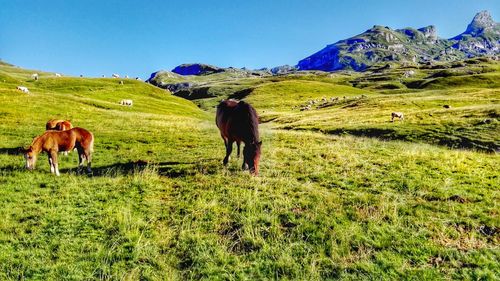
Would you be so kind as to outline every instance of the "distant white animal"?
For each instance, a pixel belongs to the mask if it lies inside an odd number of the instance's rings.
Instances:
[[[392,112],[391,115],[391,122],[395,122],[394,121],[395,118],[399,118],[400,120],[404,120],[404,114],[401,112]]]
[[[31,78],[35,80],[38,80],[39,76],[38,73],[35,73],[31,75]]]
[[[302,111],[306,111],[311,109],[311,105],[307,105],[303,107],[299,110]]]
[[[28,94],[29,92],[28,88],[23,86],[17,86],[17,87],[16,89]]]
[[[143,80],[139,77],[136,77],[135,80],[141,81]]]
[[[122,100],[118,103],[121,105],[127,106],[131,106],[133,105],[133,101],[129,99],[125,99],[123,100]]]
[[[61,74],[57,73],[55,73],[55,77],[61,77]]]
[[[130,77],[127,75],[124,77],[127,79]]]
[[[112,74],[112,77],[115,78],[119,78],[121,77],[117,74]]]

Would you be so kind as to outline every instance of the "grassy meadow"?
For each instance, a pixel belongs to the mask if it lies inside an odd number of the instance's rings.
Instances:
[[[266,280],[270,279],[289,280],[494,280],[500,278],[500,177],[498,156],[500,95],[497,84],[477,82],[488,78],[498,82],[498,63],[487,62],[489,73],[459,74],[473,82],[464,85],[456,81],[461,76],[429,77],[440,70],[417,69],[414,77],[395,81],[399,68],[381,73],[384,79],[370,80],[378,73],[293,75],[280,77],[248,78],[216,83],[209,87],[214,96],[192,102],[145,83],[125,78],[122,86],[117,79],[58,77],[42,71],[38,82],[30,78],[31,71],[0,64],[0,270],[0,280]],[[221,165],[225,150],[214,121],[213,107],[220,98],[232,96],[236,93],[254,105],[262,117],[260,130],[263,143],[260,176],[254,177],[240,170],[242,160],[233,156],[227,168]],[[18,148],[28,146],[36,135],[43,133],[46,120],[63,117],[95,134],[93,176],[76,174],[77,154],[59,155],[61,177],[50,175],[47,158],[42,154],[33,173],[25,170],[22,156],[17,154]],[[309,100],[339,96],[338,100],[304,112],[296,108]],[[407,117],[404,121],[389,122],[391,111],[403,111]],[[120,99],[133,99],[134,107],[119,106]],[[14,88],[19,85],[27,86],[31,92],[28,96]],[[397,83],[399,88],[387,89],[386,83]]]

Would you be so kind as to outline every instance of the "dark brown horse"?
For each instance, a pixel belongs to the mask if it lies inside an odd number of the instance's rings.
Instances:
[[[240,144],[242,141],[245,145],[243,151],[244,158],[242,168],[245,169],[249,169],[252,174],[257,175],[259,171],[259,162],[261,151],[261,145],[262,143],[259,138],[258,125],[258,116],[254,108],[246,102],[231,99],[227,100],[224,100],[217,105],[216,120],[216,124],[219,129],[225,144],[226,150],[226,155],[223,161],[223,165],[227,165],[233,147],[233,143],[236,142],[238,147],[237,155],[239,158],[240,150]]]
[[[83,169],[83,163],[85,159],[87,162],[87,169],[90,174],[91,170],[91,156],[93,149],[94,138],[92,133],[82,128],[77,127],[69,130],[61,131],[49,130],[40,136],[35,138],[29,148],[24,150],[24,156],[26,160],[26,168],[32,171],[35,167],[37,157],[39,153],[45,151],[48,155],[51,172],[59,176],[58,161],[57,156],[58,152],[66,151],[70,151],[76,148],[79,155],[79,170]]]

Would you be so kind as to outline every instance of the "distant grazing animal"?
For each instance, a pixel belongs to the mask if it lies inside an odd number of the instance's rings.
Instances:
[[[28,94],[29,93],[30,93],[27,87],[21,86],[17,86],[16,89]]]
[[[133,101],[129,99],[125,99],[123,100],[122,100],[118,103],[121,105],[127,106],[131,106],[133,105]]]
[[[135,80],[142,81],[142,79],[138,77],[136,77]]]
[[[57,73],[55,73],[55,77],[61,77],[61,74]]]
[[[444,105],[443,107],[447,109],[451,108],[451,106],[449,105]]]
[[[301,108],[300,107],[300,111],[304,111],[309,110],[311,109],[311,105],[310,104],[305,106]]]
[[[400,120],[404,120],[404,114],[401,112],[392,112],[391,115],[391,122],[395,122],[394,121],[395,118],[399,118]]]
[[[117,74],[112,74],[112,78],[119,78],[121,77]]]
[[[127,75],[124,76],[126,77],[124,78],[129,79],[129,76]]]
[[[46,130],[50,130],[65,131],[73,128],[73,126],[70,121],[71,120],[65,120],[51,119],[53,120],[49,120],[46,124]],[[68,155],[68,151],[65,151],[64,154],[66,156]]]
[[[122,85],[125,83],[121,80],[120,82],[119,80],[119,84]]]
[[[30,170],[34,170],[38,154],[43,151],[47,152],[50,166],[51,173],[55,173],[58,177],[60,175],[58,167],[58,152],[66,151],[70,151],[76,148],[79,156],[79,163],[78,168],[80,172],[83,167],[83,162],[87,160],[87,172],[91,174],[91,160],[93,149],[94,137],[92,133],[82,128],[77,127],[66,131],[58,131],[50,130],[35,138],[29,148],[25,149],[23,152],[26,163],[26,168]]]
[[[221,101],[217,107],[216,118],[216,124],[220,131],[221,137],[223,138],[226,149],[226,155],[223,161],[223,165],[227,165],[233,147],[233,143],[236,142],[238,148],[237,155],[239,158],[240,150],[240,145],[242,141],[245,145],[243,152],[243,162],[242,169],[249,169],[253,175],[258,175],[259,169],[259,163],[262,143],[259,138],[258,125],[258,115],[254,108],[246,102],[231,99]]]
[[[37,73],[35,73],[31,75],[31,78],[35,80],[38,80],[39,76]]]

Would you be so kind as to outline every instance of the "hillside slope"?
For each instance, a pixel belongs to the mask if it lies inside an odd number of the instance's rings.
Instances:
[[[213,119],[213,107],[207,112],[202,111],[191,102],[144,83],[126,80],[121,86],[116,79],[58,78],[43,77],[38,81],[30,81],[28,70],[23,74],[0,67],[0,117],[0,275],[0,280],[71,280],[104,279],[110,280],[263,279],[323,280],[328,279],[493,279],[499,276],[500,243],[498,155],[456,150],[424,144],[348,136],[335,136],[314,132],[275,129],[282,123],[262,124],[260,128],[263,145],[260,174],[257,178],[241,171],[241,159],[232,159],[226,169],[221,165],[225,149]],[[364,96],[368,99],[385,93],[352,87],[349,81],[360,76],[322,74],[317,76],[282,77],[276,80],[233,82],[235,87],[252,87],[245,97],[254,103],[261,114],[287,119],[292,113],[299,120],[324,109],[298,112],[290,108],[303,99],[318,99],[330,92],[341,97],[349,90],[349,98]],[[27,146],[34,136],[43,132],[45,121],[53,117],[70,118],[75,125],[87,128],[95,133],[95,149],[92,176],[78,175],[75,170],[77,160],[74,151],[67,157],[60,155],[61,177],[51,176],[45,156],[40,158],[36,170],[31,172],[24,169],[22,155],[16,155],[18,146]],[[283,105],[267,99],[284,95],[297,90]],[[120,99],[134,99],[134,107],[124,107],[117,104]],[[27,85],[33,94],[27,95],[14,89],[19,84]],[[221,96],[235,94],[219,84]],[[209,98],[206,105],[216,103],[215,98]]]

